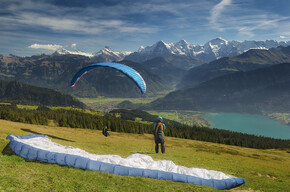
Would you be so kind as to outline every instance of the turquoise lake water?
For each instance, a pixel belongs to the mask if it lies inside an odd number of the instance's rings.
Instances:
[[[208,113],[203,117],[208,121],[209,121],[211,125],[210,127],[213,128],[223,129],[228,130],[261,136],[283,139],[290,139],[290,126],[279,123],[277,120],[271,119],[267,117],[262,115],[250,114],[228,113]]]

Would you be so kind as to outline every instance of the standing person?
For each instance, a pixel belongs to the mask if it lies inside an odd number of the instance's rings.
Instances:
[[[159,150],[159,143],[161,143],[161,152],[164,153],[165,153],[164,136],[164,132],[166,128],[165,124],[163,123],[163,119],[160,115],[157,119],[157,121],[154,125],[155,146],[155,150],[157,154]]]

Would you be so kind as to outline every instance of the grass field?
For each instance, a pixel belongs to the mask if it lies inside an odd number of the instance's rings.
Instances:
[[[290,187],[290,150],[261,150],[237,147],[191,140],[166,137],[166,154],[157,154],[153,153],[153,144],[152,135],[142,135],[119,133],[112,132],[110,137],[105,137],[97,130],[76,129],[33,125],[0,120],[0,149],[2,153],[0,155],[0,191],[218,191],[210,187],[194,185],[183,183],[139,177],[120,176],[52,164],[43,163],[38,161],[29,161],[13,154],[8,146],[6,138],[9,134],[24,135],[35,133],[46,134],[54,141],[63,145],[77,147],[95,154],[114,154],[126,157],[134,153],[141,153],[150,155],[156,160],[171,160],[176,164],[188,167],[194,167],[210,169],[219,171],[239,177],[243,177],[247,182],[243,185],[230,191],[289,191]]]

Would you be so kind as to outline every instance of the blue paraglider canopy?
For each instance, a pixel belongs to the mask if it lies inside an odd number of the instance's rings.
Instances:
[[[92,64],[85,67],[76,73],[72,79],[71,83],[71,87],[75,87],[77,83],[81,78],[82,76],[91,71],[97,68],[102,67],[108,67],[119,71],[126,75],[128,77],[132,79],[139,88],[142,94],[144,94],[146,91],[146,84],[143,78],[138,72],[131,68],[123,64],[117,63],[95,63],[97,64]]]

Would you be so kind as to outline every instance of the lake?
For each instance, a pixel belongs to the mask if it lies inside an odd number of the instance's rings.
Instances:
[[[282,139],[290,139],[290,126],[279,123],[277,120],[271,119],[263,115],[251,114],[229,113],[209,113],[203,116],[211,124],[210,128],[215,128],[228,130],[250,134],[253,134],[259,136],[263,136]]]

